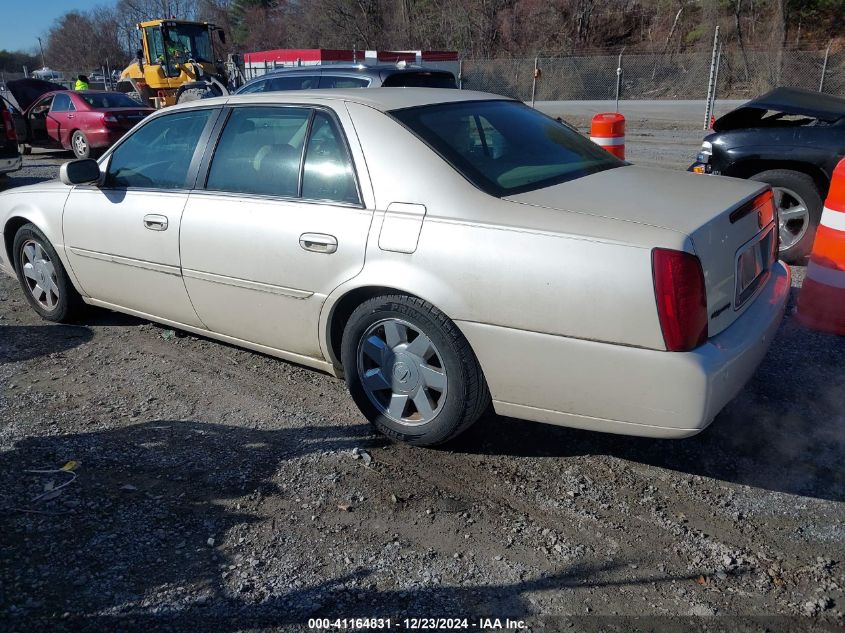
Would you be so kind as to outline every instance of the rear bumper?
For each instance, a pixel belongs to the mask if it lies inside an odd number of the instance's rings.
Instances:
[[[0,158],[0,174],[3,174],[19,170],[22,166],[22,157],[19,155],[13,157],[7,158]]]
[[[458,322],[477,355],[488,382],[497,413],[519,418],[593,430],[640,436],[678,438],[693,435],[705,428],[753,375],[766,353],[781,321],[789,292],[790,272],[779,262],[757,299],[731,326],[695,350],[684,353],[666,352],[563,337],[467,322]]]

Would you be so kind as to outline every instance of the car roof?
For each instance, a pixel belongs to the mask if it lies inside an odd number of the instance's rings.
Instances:
[[[508,97],[475,91],[438,88],[377,88],[367,89],[353,88],[351,89],[329,89],[286,91],[232,95],[194,101],[169,107],[167,110],[198,107],[207,105],[240,104],[252,103],[257,104],[318,104],[330,101],[344,101],[358,103],[384,112],[398,109],[444,103],[485,100],[513,100]]]

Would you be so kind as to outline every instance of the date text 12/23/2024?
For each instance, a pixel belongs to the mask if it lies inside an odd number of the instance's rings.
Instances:
[[[481,631],[500,630],[523,630],[527,626],[524,620],[493,618],[452,618],[422,617],[397,619],[385,618],[312,618],[308,620],[308,629],[323,630],[389,630],[393,629],[414,630],[477,630]]]

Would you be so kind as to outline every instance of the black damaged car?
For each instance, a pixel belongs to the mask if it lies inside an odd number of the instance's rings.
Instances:
[[[802,263],[811,249],[834,167],[845,155],[845,98],[801,89],[779,88],[746,103],[715,121],[712,134],[705,137],[697,161],[688,169],[694,172],[751,179],[772,185],[779,214],[781,259],[790,263]]]

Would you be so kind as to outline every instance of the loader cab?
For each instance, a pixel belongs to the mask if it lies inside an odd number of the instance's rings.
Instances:
[[[190,23],[171,21],[158,21],[151,23],[143,23],[138,27],[141,29],[145,55],[147,64],[160,66],[165,76],[171,78],[179,77],[181,72],[180,65],[191,60],[211,70],[215,63],[211,32],[217,28],[204,23]]]

